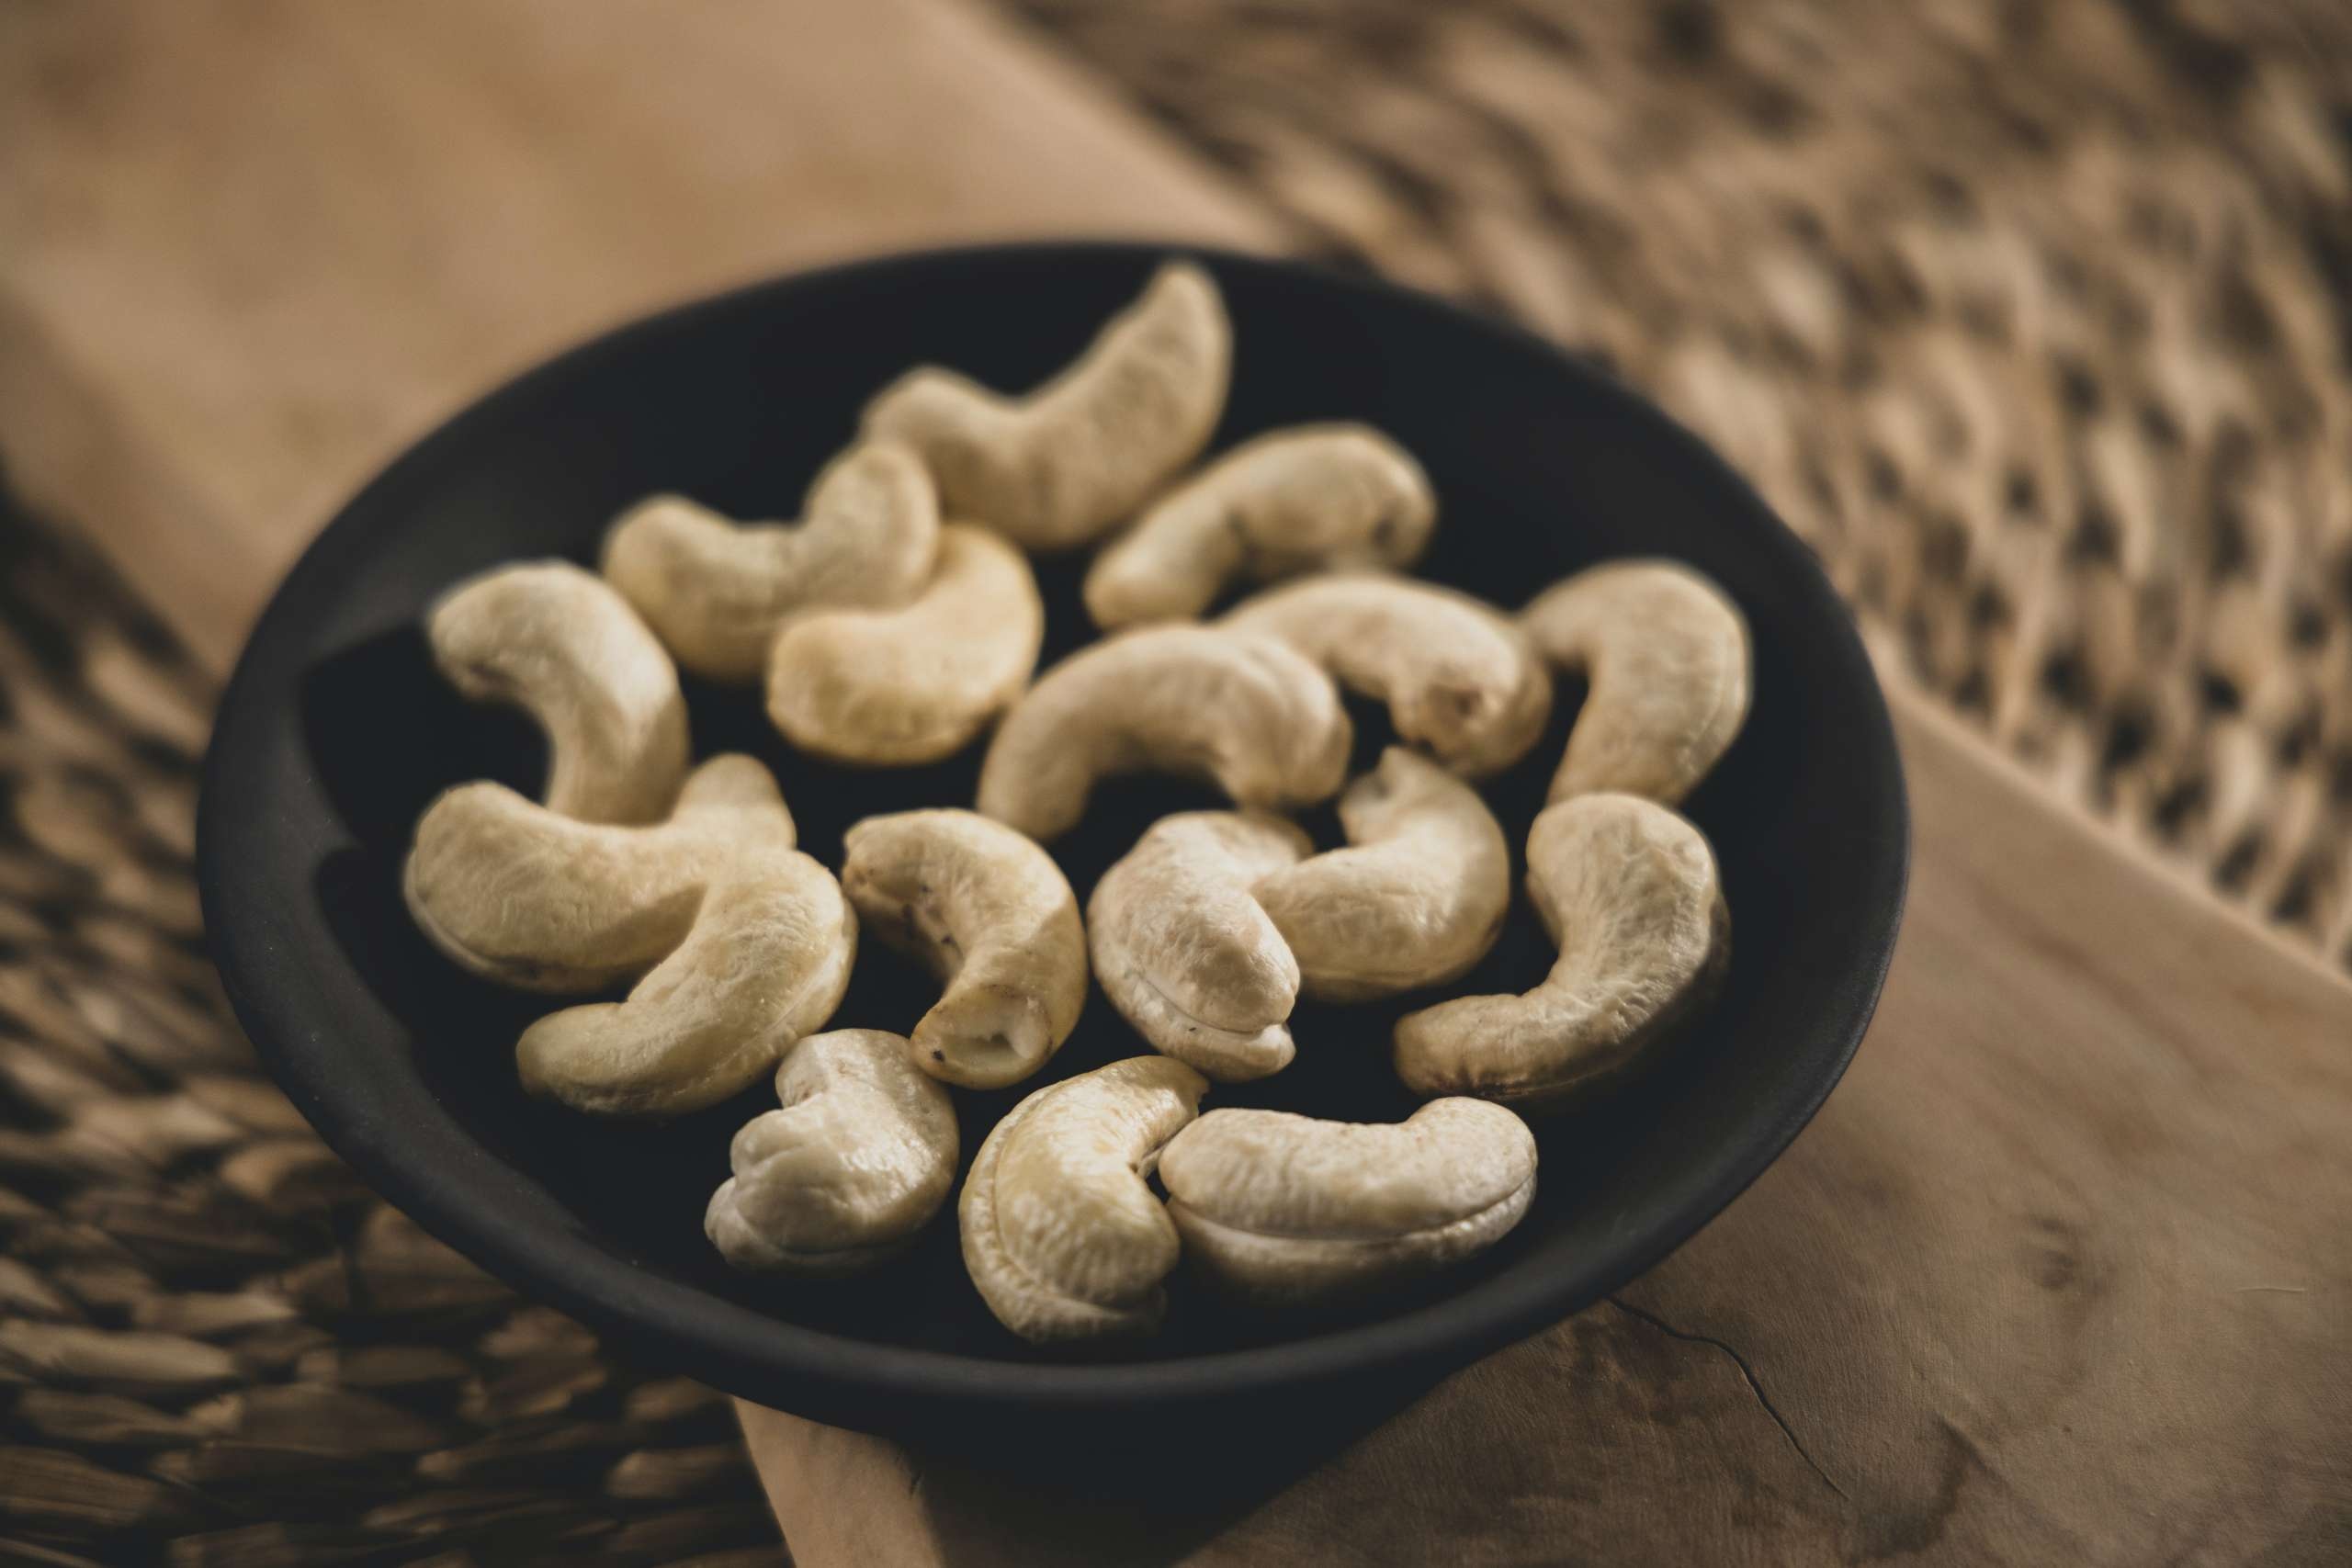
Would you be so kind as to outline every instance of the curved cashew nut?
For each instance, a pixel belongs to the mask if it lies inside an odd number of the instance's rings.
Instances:
[[[1356,566],[1403,568],[1419,558],[1435,521],[1436,502],[1426,477],[1412,457],[1378,431],[1362,424],[1332,423],[1277,431],[1245,443],[1151,505],[1133,529],[1106,546],[1085,579],[1084,597],[1093,620],[1106,630],[1141,622],[1198,617],[1238,574],[1263,581],[1312,570]]]
[[[792,849],[796,827],[766,769],[749,756],[719,756],[690,774],[667,821],[642,828],[578,822],[487,780],[457,786],[439,796],[421,818],[403,872],[403,896],[413,919],[436,947],[461,966],[492,980],[522,988],[560,992],[592,991],[641,973],[678,945],[694,921],[706,885],[725,863],[744,849]]]
[[[984,529],[951,523],[940,531],[936,570],[920,596],[898,609],[827,611],[802,615],[775,637],[768,671],[767,705],[771,718],[788,739],[804,750],[857,764],[906,765],[935,761],[961,749],[1020,695],[1033,672],[1044,635],[1044,611],[1034,577],[1023,555]]]
[[[1407,1085],[1421,1095],[1467,1094],[1532,1107],[1559,1105],[1616,1073],[1686,1021],[1711,997],[1728,962],[1729,919],[1712,849],[1698,829],[1671,810],[1631,795],[1578,795],[1547,807],[1535,820],[1527,845],[1530,897],[1561,953],[1545,981],[1522,996],[1469,996],[1408,1014],[1395,1025],[1395,1066]]]
[[[1398,737],[1425,747],[1449,767],[1469,777],[1484,777],[1510,765],[1534,745],[1549,718],[1552,680],[1532,642],[1508,619],[1476,599],[1450,590],[1385,575],[1349,574],[1313,578],[1261,592],[1236,607],[1221,623],[1230,629],[1274,637],[1329,671],[1342,685],[1387,703]]]
[[[802,1036],[821,1027],[838,1006],[847,985],[856,946],[856,918],[830,872],[797,850],[738,848],[707,889],[686,938],[618,1003],[584,1004],[550,1014],[526,1028],[515,1048],[524,1088],[584,1111],[671,1116],[724,1100],[774,1066]]]
[[[1222,1082],[1263,1077],[1287,1066],[1295,1052],[1287,1023],[1300,987],[1300,965],[1250,887],[1313,852],[1304,831],[1283,818],[1256,814],[1193,811],[1161,818],[1098,882],[1088,907],[1088,923],[1095,973],[1114,1007],[1154,1047]]]
[[[1456,979],[1485,956],[1499,935],[1510,901],[1510,859],[1502,830],[1475,790],[1434,763],[1402,748],[1390,747],[1374,770],[1355,781],[1341,796],[1338,811],[1351,847],[1317,854],[1262,878],[1251,892],[1295,956],[1302,989],[1310,997],[1337,1002],[1368,999]]]
[[[794,1047],[776,1076],[781,1108],[752,1118],[729,1145],[732,1175],[717,1189],[706,1211],[705,1230],[715,1247],[739,1269],[829,1275],[854,1272],[900,1251],[940,1207],[953,1184],[959,1142],[954,1109],[944,1087],[913,1068],[905,1038],[880,1031],[843,1030],[808,1036]]]
[[[952,371],[932,367],[916,368],[877,394],[864,412],[866,436],[899,440],[917,450],[931,468],[946,514],[983,522],[1029,549],[1052,549],[1082,544],[1133,513],[1205,445],[1223,410],[1230,370],[1231,333],[1216,285],[1200,266],[1177,261],[1161,267],[1137,299],[1106,323],[1085,355],[1023,398],[1007,398]]]
[[[1274,639],[1202,626],[1174,625],[1120,633],[1079,651],[1046,671],[1001,724],[985,758],[978,784],[978,808],[1045,841],[1077,824],[1098,779],[1118,773],[1157,770],[1208,776],[1242,806],[1276,807],[1311,803],[1335,794],[1343,779],[1353,732],[1334,686],[1318,667]]]
[[[1519,1223],[1534,1194],[1538,1149],[1526,1123],[1507,1109],[1475,1099],[1432,1100],[1398,1124],[1349,1123],[1267,1110],[1213,1110],[1180,1132],[1164,1149],[1159,1170],[1188,1261],[1228,1292],[1263,1303],[1291,1304],[1354,1294],[1435,1271],[1487,1249]]]
[[[544,561],[504,567],[468,580],[444,594],[427,613],[427,634],[435,662],[446,677],[469,699],[508,703],[525,709],[546,733],[550,750],[545,804],[555,812],[587,822],[635,823],[655,819],[671,806],[688,762],[687,718],[674,668],[657,639],[623,598],[595,576],[565,561]]]
[[[1163,1145],[1194,1116],[1208,1085],[1193,1069],[1162,1055],[1123,1060],[1038,1089],[1008,1112],[982,1142],[958,1204],[962,1248],[968,1273],[993,1314],[1012,1332],[1034,1342],[1145,1334],[1157,1328],[1166,1307],[1162,1282],[1178,1262],[1180,1245],[1175,1226],[1146,1181]]]
[[[1673,562],[1641,560],[1598,565],[1549,588],[1521,613],[1520,623],[1555,664],[1587,672],[1591,686],[1548,795],[1554,803],[1591,791],[1621,791],[1675,806],[1694,788],[1737,736],[1750,701],[1750,657],[1747,622],[1730,600],[1706,577]]]
[[[808,491],[803,523],[739,523],[674,494],[649,497],[619,516],[606,535],[601,570],[687,670],[716,680],[748,681],[761,674],[776,631],[797,614],[819,605],[888,607],[911,599],[932,573],[939,527],[938,505],[930,478],[916,455],[900,446],[872,444],[854,446],[827,464]]]
[[[912,1062],[930,1077],[971,1089],[999,1089],[1029,1077],[1057,1051],[1074,1027],[1088,992],[1086,942],[1075,897],[1053,858],[1028,838],[997,822],[961,809],[931,809],[869,818],[854,825],[844,837],[843,887],[867,926],[888,944],[915,955],[945,981],[944,994],[912,1032]]]

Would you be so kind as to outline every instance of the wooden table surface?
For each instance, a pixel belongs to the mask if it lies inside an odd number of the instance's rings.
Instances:
[[[1180,1562],[2336,1562],[2352,1543],[2352,987],[2129,855],[1901,688],[1894,691],[1918,826],[1910,913],[1880,1016],[1845,1082],[1787,1156],[1690,1245],[1607,1303],[1458,1375],[1343,1451],[1240,1506],[1203,1517],[1171,1476],[1166,1510],[1090,1507],[1044,1477],[1018,1484],[775,1413],[745,1410],[745,1428],[800,1563]],[[786,266],[922,242],[1049,232],[1148,232],[1279,248],[1281,225],[1139,122],[1095,84],[967,0],[869,0],[856,6],[424,2],[375,7],[97,3],[0,9],[0,461],[38,506],[86,529],[216,669],[306,536],[379,461],[493,379],[582,333],[661,302]]]

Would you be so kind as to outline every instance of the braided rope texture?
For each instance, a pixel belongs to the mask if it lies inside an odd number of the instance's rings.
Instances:
[[[1949,704],[2074,802],[2337,964],[2352,964],[2352,402],[2344,293],[2352,277],[2352,10],[2336,0],[1015,0],[1017,11],[1286,213],[1310,248],[1512,316],[1609,366],[1713,442],[1814,547],[1881,660]]]
[[[0,509],[0,1563],[230,1565],[693,1562],[702,1568],[752,1568],[786,1562],[725,1400],[697,1383],[639,1372],[562,1315],[527,1303],[366,1192],[257,1068],[204,959],[190,861],[197,769],[215,692],[101,566],[20,513]]]

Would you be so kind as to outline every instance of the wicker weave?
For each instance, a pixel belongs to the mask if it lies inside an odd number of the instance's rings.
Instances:
[[[2335,0],[2199,8],[1940,5],[1928,14],[1875,0],[1708,6],[1515,0],[1020,0],[1024,14],[1292,217],[1307,244],[1515,314],[1604,358],[1714,439],[1815,543],[1881,649],[2059,784],[2339,958],[2352,957],[2352,426],[2337,292],[2352,267],[2352,42]],[[106,572],[12,513],[0,515],[0,1563],[778,1562],[782,1556],[722,1404],[703,1389],[636,1372],[565,1319],[524,1303],[363,1193],[253,1068],[202,961],[188,864],[194,770],[213,693]]]
[[[1313,243],[1417,284],[1502,310],[1602,359],[1717,444],[1815,547],[1882,658],[1962,710],[2064,793],[2338,962],[2352,963],[2352,400],[2342,293],[2352,274],[2352,8],[2334,0],[2197,5],[1853,0],[1020,0],[1024,13],[1288,214]]]

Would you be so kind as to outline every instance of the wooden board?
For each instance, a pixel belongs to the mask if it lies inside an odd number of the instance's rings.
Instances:
[[[1919,826],[1912,913],[1880,1021],[1848,1081],[1790,1155],[1703,1235],[1615,1300],[1473,1369],[1246,1514],[1204,1517],[1172,1486],[1177,1517],[1080,1506],[1049,1484],[1012,1488],[870,1439],[746,1411],[754,1449],[800,1562],[1703,1561],[2328,1561],[2352,1541],[2352,988],[2125,855],[1905,694],[1897,693]],[[440,0],[368,6],[96,3],[0,7],[0,458],[39,504],[88,527],[217,668],[301,538],[385,455],[489,381],[578,333],[658,302],[788,265],[911,242],[1076,229],[1148,231],[1272,244],[1273,225],[1022,37],[955,0],[880,0],[835,7]]]

